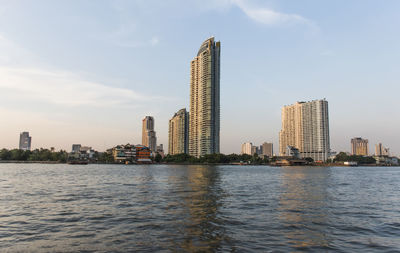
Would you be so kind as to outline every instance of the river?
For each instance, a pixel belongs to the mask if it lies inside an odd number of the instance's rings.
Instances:
[[[400,252],[400,167],[300,167],[169,165],[77,165],[55,164],[0,164],[0,252],[303,252]]]

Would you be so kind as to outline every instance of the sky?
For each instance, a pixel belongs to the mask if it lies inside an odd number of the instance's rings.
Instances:
[[[147,115],[154,116],[158,141],[167,151],[168,135],[168,120],[181,108],[189,108],[189,65],[203,41],[213,35],[221,44],[221,153],[239,153],[242,143],[250,141],[256,146],[266,142],[274,142],[274,152],[278,150],[282,106],[304,101],[326,98],[329,103],[331,149],[337,151],[350,151],[350,138],[361,137],[369,139],[370,153],[379,141],[395,155],[400,155],[399,115],[400,75],[400,1],[394,0],[301,0],[119,0],[0,0],[0,148],[18,148],[19,132],[29,131],[32,137],[32,148],[49,147],[70,150],[73,143],[80,143],[102,151],[115,145],[128,143],[139,144],[141,140],[141,120]]]

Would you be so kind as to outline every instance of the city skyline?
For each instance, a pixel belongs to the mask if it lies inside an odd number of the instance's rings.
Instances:
[[[394,156],[400,153],[399,121],[386,115],[397,115],[396,106],[400,89],[398,85],[398,46],[400,39],[396,31],[400,22],[397,16],[400,5],[398,1],[387,1],[383,4],[368,0],[362,3],[338,1],[334,3],[307,2],[310,8],[304,9],[303,4],[286,1],[205,1],[178,1],[165,3],[129,1],[105,1],[101,3],[84,3],[36,1],[5,1],[0,10],[0,48],[4,53],[0,60],[0,148],[18,148],[17,136],[20,132],[29,131],[34,138],[31,148],[52,147],[68,150],[73,143],[86,143],[99,151],[123,143],[140,143],[142,115],[153,115],[157,120],[156,132],[160,143],[168,143],[168,123],[170,116],[180,108],[190,108],[186,98],[189,91],[189,69],[187,65],[201,41],[213,34],[225,44],[221,57],[221,153],[239,153],[241,144],[248,139],[257,144],[269,139],[278,146],[278,132],[280,128],[280,108],[286,104],[326,97],[330,104],[331,150],[350,152],[349,140],[355,136],[362,136],[368,139],[372,150],[375,143],[384,143]],[[257,118],[257,123],[249,126],[242,117]],[[173,19],[166,21],[172,13],[176,14]],[[346,3],[346,11],[339,7]],[[341,19],[331,19],[340,14]]]

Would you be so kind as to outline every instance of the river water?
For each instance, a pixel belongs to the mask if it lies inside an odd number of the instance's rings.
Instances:
[[[400,252],[400,167],[291,167],[243,166],[125,165],[4,164],[0,164],[0,252],[303,252]]]

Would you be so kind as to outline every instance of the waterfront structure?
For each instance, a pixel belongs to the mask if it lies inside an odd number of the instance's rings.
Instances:
[[[221,47],[220,42],[216,42],[213,36],[203,42],[196,56],[190,63],[190,103],[189,126],[189,154],[193,156],[198,157],[207,154],[220,153],[220,49]]]
[[[92,149],[93,148],[87,146],[83,146],[80,144],[73,144],[72,146],[72,150],[69,154],[68,152],[68,160],[69,162],[74,161],[92,161],[94,157],[96,151]]]
[[[154,130],[155,122],[153,117],[151,116],[146,116],[142,121],[142,145],[146,146],[147,147],[153,152],[155,152],[157,147],[157,142],[156,133]]]
[[[118,145],[114,147],[111,149],[111,153],[114,159],[114,162],[119,163],[132,163],[136,162],[136,148],[135,146],[130,144],[125,144],[127,145]]]
[[[354,155],[368,156],[369,152],[369,150],[368,139],[363,139],[360,137],[356,137],[352,139],[351,140],[351,154]]]
[[[147,146],[141,145],[135,145],[127,144],[125,145],[118,145],[114,147],[110,150],[107,152],[111,153],[114,159],[114,162],[119,163],[123,163],[127,164],[128,163],[133,164],[131,163],[145,164],[152,163],[152,161],[150,157],[151,155],[151,151]]]
[[[136,163],[141,164],[148,164],[152,163],[152,160],[150,158],[151,154],[151,150],[147,147],[142,145],[136,145]]]
[[[273,143],[269,143],[265,142],[260,146],[261,152],[261,154],[264,156],[272,157],[273,155]]]
[[[375,156],[390,156],[389,148],[384,147],[382,144],[383,143],[379,143],[375,145]]]
[[[19,149],[24,151],[31,150],[31,142],[32,138],[33,137],[29,136],[29,132],[23,132],[21,133],[20,134],[19,145]]]
[[[324,99],[322,100],[315,100],[308,102],[298,102],[292,105],[282,107],[282,128],[279,134],[279,152],[282,157],[287,153],[287,147],[290,146],[297,148],[299,151],[301,159],[309,157],[316,161],[321,161],[325,162],[329,157],[330,149],[329,121],[328,108],[328,102]]]
[[[189,114],[186,110],[186,108],[184,108],[175,113],[174,115],[169,121],[169,135],[168,150],[168,154],[172,155],[184,153],[188,153],[188,142],[189,136],[188,138],[189,126]]]

